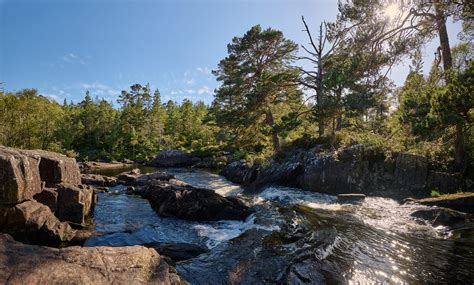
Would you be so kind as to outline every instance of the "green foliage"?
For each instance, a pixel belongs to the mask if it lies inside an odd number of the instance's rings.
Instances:
[[[217,123],[224,128],[226,140],[231,146],[245,149],[251,152],[259,152],[271,145],[275,149],[279,149],[281,136],[285,137],[295,125],[290,123],[289,117],[291,112],[301,104],[302,94],[295,83],[298,76],[298,71],[289,65],[293,62],[298,46],[292,41],[285,39],[282,32],[271,29],[264,30],[258,25],[253,27],[242,37],[235,37],[228,46],[228,56],[219,63],[218,68],[214,73],[222,84],[218,89],[213,104],[213,110]]]
[[[441,196],[441,193],[440,192],[436,190],[432,190],[431,193],[431,197],[437,197]]]

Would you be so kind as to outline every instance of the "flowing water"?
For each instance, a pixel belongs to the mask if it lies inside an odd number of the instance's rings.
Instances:
[[[239,186],[229,182],[217,174],[202,170],[166,169],[179,179],[199,187],[209,188],[224,196],[235,195],[242,197],[253,209],[254,213],[245,221],[191,222],[168,217],[164,218],[157,216],[146,200],[136,196],[125,194],[122,186],[113,187],[110,193],[101,193],[94,213],[95,235],[87,241],[86,246],[105,245],[118,246],[142,244],[152,242],[180,242],[191,243],[207,247],[210,251],[191,260],[178,263],[177,270],[192,284],[265,283],[296,283],[401,284],[442,283],[474,284],[474,231],[472,226],[455,230],[439,227],[435,228],[423,221],[412,218],[410,214],[424,206],[402,205],[391,199],[369,197],[359,204],[338,204],[334,196],[302,191],[296,188],[276,187],[265,188],[258,194],[246,195]],[[153,171],[147,168],[141,171]]]

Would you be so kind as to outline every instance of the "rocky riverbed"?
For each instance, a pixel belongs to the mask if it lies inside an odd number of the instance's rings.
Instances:
[[[3,168],[0,225],[0,281],[32,284],[59,283],[75,280],[79,283],[117,284],[134,283],[179,284],[185,282],[193,284],[251,284],[274,283],[280,284],[371,283],[464,283],[474,280],[474,223],[470,214],[442,208],[422,205],[414,202],[404,203],[388,198],[355,195],[358,200],[339,199],[334,195],[305,191],[300,188],[265,183],[245,189],[214,172],[197,169],[140,167],[140,169],[116,168],[112,177],[99,172],[79,175],[76,161],[58,154],[0,148],[0,164]],[[47,160],[50,166],[41,170],[42,160]],[[254,178],[263,177],[261,169]]]

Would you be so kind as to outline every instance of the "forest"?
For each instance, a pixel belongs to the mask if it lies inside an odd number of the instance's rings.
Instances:
[[[109,102],[87,92],[81,102],[57,102],[38,93],[37,89],[26,89],[15,92],[0,90],[0,145],[29,149],[45,149],[64,153],[82,160],[94,160],[129,159],[138,161],[152,158],[159,150],[178,149],[200,154],[232,153],[238,159],[263,160],[288,147],[309,147],[319,143],[330,149],[356,144],[368,144],[388,152],[400,151],[424,155],[446,170],[464,173],[474,173],[474,132],[473,128],[474,108],[474,93],[473,30],[472,23],[473,5],[468,2],[452,2],[434,5],[424,4],[408,7],[395,17],[387,18],[382,15],[384,1],[351,1],[339,3],[339,13],[335,22],[322,22],[318,27],[310,27],[302,16],[300,25],[307,36],[307,43],[298,44],[284,36],[280,31],[258,25],[251,27],[245,34],[235,36],[227,46],[228,55],[218,63],[213,73],[220,86],[216,89],[212,104],[187,100],[162,102],[159,89],[151,90],[148,83],[142,82],[131,85],[129,90],[122,91],[117,102]],[[393,67],[407,59],[411,61],[410,70],[402,87],[395,86],[389,75]],[[426,43],[439,37],[439,46],[434,62],[422,62],[422,52]],[[446,27],[447,20],[462,22],[463,30],[459,35],[449,34]],[[451,46],[450,39],[460,37],[460,43]],[[430,66],[430,74],[423,74],[424,65]]]

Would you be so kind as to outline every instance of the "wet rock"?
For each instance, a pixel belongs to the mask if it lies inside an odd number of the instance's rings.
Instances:
[[[93,188],[83,185],[79,185],[67,184],[63,183],[58,186],[58,205],[56,214],[58,218],[62,221],[66,221],[80,225],[85,225],[85,221],[86,217],[90,215],[94,205],[96,197]]]
[[[222,170],[220,174],[227,178],[229,181],[240,184],[244,185],[248,185],[255,181],[257,177],[258,173],[258,166],[253,166],[248,163],[244,160],[240,160],[231,163]]]
[[[132,184],[136,184],[137,179],[142,176],[141,172],[138,168],[132,169],[134,170],[124,172],[116,176],[119,182],[127,185]]]
[[[193,156],[190,154],[182,151],[176,150],[166,150],[164,151],[160,151],[156,156],[151,162],[151,165],[158,167],[182,167],[191,166],[199,162],[201,160],[197,157]]]
[[[356,194],[353,193],[349,194],[341,194],[337,195],[337,202],[340,203],[358,203],[364,200],[366,196],[363,194]]]
[[[11,148],[0,146],[0,204],[15,204],[33,198],[34,195],[42,191],[42,188],[39,169],[40,158],[38,157],[29,155],[21,151]]]
[[[112,187],[117,185],[118,183],[118,179],[114,177],[104,176],[105,175],[89,174],[81,174],[81,183],[86,185],[90,185],[102,187]]]
[[[71,247],[59,249],[28,245],[17,242],[7,235],[0,235],[0,283],[17,284],[137,284],[181,284],[185,283],[173,269],[153,250],[141,246],[125,247]]]
[[[47,187],[52,187],[60,183],[64,183],[81,184],[81,177],[79,167],[74,158],[70,158],[64,155],[57,153],[41,150],[25,150],[24,152],[32,156],[40,158],[39,168],[41,180],[45,182]]]
[[[16,205],[16,206],[0,208],[0,230],[11,235],[18,240],[27,243],[55,246],[59,246],[61,243],[70,241],[75,236],[75,231],[66,223],[62,223],[51,211],[48,207],[35,201],[31,200]]]
[[[43,191],[33,196],[33,197],[36,201],[45,205],[48,206],[53,213],[56,212],[57,208],[58,196],[58,192],[56,188],[44,188]]]
[[[434,206],[452,209],[454,210],[472,214],[474,214],[474,193],[458,193],[456,194],[442,195],[438,197],[427,198],[423,199],[414,199],[409,202],[416,203],[428,206]]]
[[[238,199],[233,197],[224,197],[211,190],[207,189],[196,188],[188,184],[173,180],[167,181],[155,181],[149,184],[139,191],[140,195],[149,200],[152,207],[159,215],[166,216],[174,216],[182,219],[198,221],[225,220],[245,220],[250,213],[249,208],[242,202]]]
[[[454,210],[444,208],[432,207],[430,208],[418,210],[412,213],[411,216],[417,218],[423,219],[431,223],[434,227],[439,226],[456,227],[465,224],[468,220],[468,215]]]
[[[185,243],[161,243],[158,242],[145,244],[143,246],[154,249],[161,255],[169,257],[173,262],[177,262],[191,259],[202,254],[210,251],[206,248],[202,247],[198,245]]]

